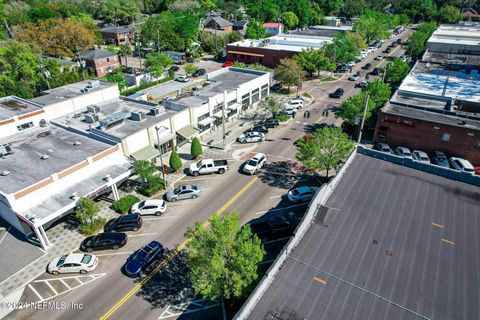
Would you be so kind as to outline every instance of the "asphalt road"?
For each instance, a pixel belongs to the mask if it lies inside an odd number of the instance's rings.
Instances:
[[[203,187],[202,196],[194,200],[181,201],[169,205],[165,214],[160,217],[146,217],[144,225],[137,233],[130,232],[128,243],[125,247],[115,251],[110,250],[97,252],[100,257],[99,265],[92,275],[77,279],[77,275],[55,276],[46,274],[33,281],[26,289],[21,301],[28,302],[43,299],[61,306],[66,305],[66,309],[55,309],[53,304],[40,310],[20,310],[12,313],[6,318],[13,319],[160,319],[166,318],[172,319],[184,309],[182,303],[196,298],[189,289],[185,266],[185,255],[181,253],[174,256],[170,263],[159,261],[153,274],[142,280],[134,280],[121,274],[121,267],[132,252],[152,240],[158,240],[174,254],[175,246],[183,247],[185,239],[183,235],[186,228],[193,225],[196,220],[205,221],[215,213],[223,214],[235,210],[239,212],[242,224],[268,214],[278,214],[284,211],[294,211],[299,215],[305,210],[304,206],[293,206],[283,196],[294,183],[303,183],[296,178],[291,181],[282,181],[286,176],[277,176],[273,179],[266,179],[256,176],[247,176],[238,172],[243,161],[232,161],[227,174],[195,177],[186,177],[179,183],[193,183]],[[333,104],[338,104],[356,92],[353,82],[342,79],[334,82],[321,82],[316,80],[305,83],[304,91],[308,92],[315,98],[315,102],[306,108],[312,113],[309,119],[302,118],[303,109],[295,118],[268,133],[267,140],[263,143],[239,146],[234,143],[233,148],[246,148],[241,155],[245,160],[252,152],[264,152],[269,162],[293,160],[296,149],[292,143],[313,125],[321,123],[331,123],[335,120],[332,112],[327,119],[322,116],[322,110]],[[198,303],[198,311],[204,308],[209,311],[192,313],[190,319],[198,318],[209,319],[208,312],[215,311],[217,307],[207,304]],[[372,67],[385,62],[373,61],[375,55],[382,54],[380,49],[355,66],[353,73],[367,62],[374,62]],[[333,91],[338,87],[344,88],[345,93],[342,99],[333,100],[328,98],[328,93]],[[401,55],[402,49],[396,49],[391,55]],[[406,31],[400,35],[404,39],[410,31]],[[78,307],[82,310],[72,310],[72,305]],[[210,319],[220,318],[215,313]],[[391,40],[385,43],[383,49],[389,44]]]

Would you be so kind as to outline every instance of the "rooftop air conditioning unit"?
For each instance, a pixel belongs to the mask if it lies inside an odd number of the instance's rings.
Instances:
[[[100,112],[100,110],[98,106],[96,105],[91,105],[87,106],[87,112],[88,112],[92,114],[96,114]]]
[[[146,115],[145,112],[141,111],[137,111],[135,112],[131,112],[131,119],[135,121],[141,121],[146,119]]]
[[[153,116],[158,116],[161,112],[160,108],[156,107],[150,109],[150,114]]]
[[[88,81],[87,86],[87,88],[96,88],[100,86],[100,81],[98,80],[90,80],[92,81]]]
[[[85,114],[85,115],[84,119],[86,123],[94,123],[99,121],[99,116],[96,114]]]
[[[11,145],[0,145],[0,155],[1,157],[11,154],[13,154],[13,152],[10,146]]]
[[[45,119],[41,119],[39,123],[40,127],[46,127],[48,124],[46,120]]]

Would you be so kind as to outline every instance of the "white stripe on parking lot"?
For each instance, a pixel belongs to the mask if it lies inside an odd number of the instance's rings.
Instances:
[[[101,254],[96,254],[96,256],[110,256],[115,255],[130,254],[134,252],[135,251],[128,251],[126,252],[117,252],[113,253]]]
[[[284,195],[283,194],[281,195],[273,196],[268,199],[271,199],[280,198]]]
[[[49,281],[45,281],[44,283],[53,291],[55,295],[58,295],[58,293],[55,289],[50,283]]]
[[[303,203],[290,206],[286,207],[279,208],[267,210],[256,212],[255,215],[256,215],[268,212],[279,211],[289,209],[295,207],[301,206],[308,205],[307,201],[306,203]]]
[[[159,233],[145,233],[141,234],[138,234],[128,235],[128,237],[135,237],[144,236],[157,234]]]
[[[42,301],[44,300],[42,296],[39,294],[37,290],[33,288],[34,287],[30,285],[32,284],[28,284],[28,287],[37,295],[41,302]]]
[[[160,217],[150,218],[143,219],[143,221],[159,220],[174,218],[179,217],[176,215],[172,216]]]

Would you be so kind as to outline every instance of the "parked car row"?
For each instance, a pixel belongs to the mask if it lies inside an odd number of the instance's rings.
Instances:
[[[468,160],[456,157],[452,157],[448,158],[442,151],[435,151],[433,154],[432,161],[426,152],[419,150],[415,150],[411,151],[408,148],[399,146],[393,151],[388,144],[384,143],[378,143],[373,147],[377,150],[387,153],[395,154],[401,157],[424,163],[430,164],[434,164],[442,167],[449,168],[462,172],[472,174],[476,174],[480,175],[480,171],[479,167],[474,167]]]

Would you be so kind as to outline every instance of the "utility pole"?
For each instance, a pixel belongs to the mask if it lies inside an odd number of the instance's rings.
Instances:
[[[159,29],[157,29],[157,53],[160,53],[160,49],[159,36]]]
[[[224,91],[223,97],[222,108],[222,130],[223,142],[222,149],[225,150],[226,148],[226,138],[225,119],[225,106],[227,102],[227,91]]]
[[[368,107],[369,95],[367,92],[366,97],[366,99],[363,113],[361,121],[360,128],[358,136],[357,143],[360,143],[362,135],[363,128],[365,120],[366,114]]]
[[[158,147],[160,161],[162,174],[163,183],[163,187],[165,191],[166,190],[166,186],[165,173],[163,160],[162,153],[159,136],[159,131],[161,127],[159,127],[155,126],[156,133],[157,137],[157,149]]]

